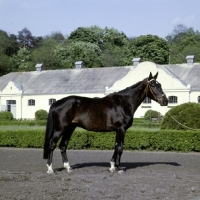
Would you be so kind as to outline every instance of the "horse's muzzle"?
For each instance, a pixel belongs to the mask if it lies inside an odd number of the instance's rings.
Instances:
[[[158,103],[162,106],[167,106],[168,104],[168,99],[165,94],[163,95],[162,96],[157,98],[158,99]]]

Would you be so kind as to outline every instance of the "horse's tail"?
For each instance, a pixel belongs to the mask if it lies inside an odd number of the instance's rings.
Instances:
[[[48,158],[49,149],[49,145],[51,138],[53,134],[53,125],[52,114],[52,110],[50,107],[48,117],[47,119],[46,130],[44,145],[43,158],[46,159]]]

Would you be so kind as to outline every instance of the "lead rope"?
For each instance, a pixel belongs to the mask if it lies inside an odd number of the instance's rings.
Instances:
[[[195,130],[196,131],[200,130],[200,129],[197,129],[191,128],[181,123],[173,117],[170,113],[169,111],[168,113],[173,120],[177,122],[177,123],[183,127],[184,127],[190,130]],[[151,79],[149,82],[147,78],[146,94],[147,97],[148,87],[150,90],[150,91],[153,95],[156,100],[158,98],[156,97],[151,89],[151,87],[149,87],[149,83],[155,79]],[[165,106],[166,112],[167,110]],[[164,95],[163,93],[162,97]]]
[[[200,129],[194,129],[187,126],[181,123],[173,117],[170,113],[169,111],[168,113],[173,120],[177,122],[177,123],[183,127],[187,128],[188,129],[197,131],[200,130]],[[166,112],[167,110],[165,106]]]

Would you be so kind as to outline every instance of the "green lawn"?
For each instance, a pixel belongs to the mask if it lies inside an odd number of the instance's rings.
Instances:
[[[44,130],[45,132],[46,126],[35,126],[19,125],[12,125],[10,126],[0,126],[0,131],[3,130],[1,131],[12,130],[17,130],[15,131],[22,130]],[[146,130],[151,131],[159,130],[159,128],[155,127],[150,128],[140,127],[132,127],[134,126],[130,127],[127,131],[128,132],[133,130],[138,131]],[[81,128],[77,127],[75,131],[87,131]]]
[[[17,130],[15,131],[20,130],[45,130],[46,127],[44,126],[34,126],[20,125],[12,125],[10,126],[0,126],[0,130]]]

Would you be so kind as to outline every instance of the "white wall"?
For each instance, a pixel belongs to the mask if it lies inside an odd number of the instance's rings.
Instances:
[[[190,95],[190,102],[193,102],[198,103],[198,96],[200,96],[200,91],[192,91]]]
[[[3,108],[6,104],[6,100],[16,100],[16,118],[19,119],[34,119],[35,117],[35,112],[38,110],[43,109],[47,111],[48,112],[50,107],[49,104],[49,99],[54,99],[58,100],[65,97],[73,95],[89,97],[102,97],[106,95],[102,94],[98,93],[98,94],[85,93],[83,94],[69,94],[49,95],[30,95],[24,96],[26,95],[20,96],[5,96],[1,97],[0,106],[0,108]],[[28,100],[33,99],[34,99],[35,101],[35,106],[28,106]]]

